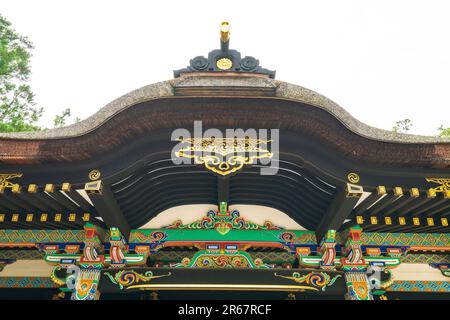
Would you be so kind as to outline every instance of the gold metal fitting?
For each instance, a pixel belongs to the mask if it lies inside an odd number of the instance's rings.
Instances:
[[[394,195],[398,197],[403,196],[403,191],[401,187],[395,187],[394,190]]]
[[[352,172],[348,174],[347,178],[350,183],[354,183],[355,184],[359,182],[360,178],[358,174],[353,172]]]
[[[88,176],[90,180],[96,180],[100,179],[101,175],[101,172],[99,170],[95,169],[91,171],[90,171]]]
[[[433,189],[431,188],[427,190],[427,198],[435,198],[436,196],[436,191]]]
[[[36,193],[38,188],[36,184],[30,184],[28,187],[28,193]]]
[[[414,198],[416,198],[420,196],[420,192],[418,188],[411,188],[410,191],[410,196]]]
[[[62,184],[62,188],[61,189],[62,191],[67,192],[71,191],[71,184],[67,182],[66,182]]]
[[[220,34],[221,42],[228,42],[230,38],[230,27],[228,22],[223,22],[221,23]]]
[[[46,184],[44,189],[45,191],[45,192],[49,193],[53,193],[54,191],[54,185],[52,184]]]
[[[12,192],[15,193],[21,193],[21,186],[18,184],[14,184],[12,187]]]
[[[385,193],[386,195],[386,190],[385,186],[378,186],[377,189],[377,194],[380,196],[384,195]]]
[[[98,181],[89,182],[85,184],[85,188],[84,189],[87,193],[88,194],[102,194],[103,184],[101,180],[96,180]]]
[[[362,196],[363,192],[363,187],[361,186],[349,183],[348,184],[347,182],[345,192],[346,190],[346,197],[349,198],[356,197],[354,198],[359,198]]]

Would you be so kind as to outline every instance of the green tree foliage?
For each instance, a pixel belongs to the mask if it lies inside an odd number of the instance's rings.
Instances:
[[[20,35],[11,27],[11,23],[0,14],[0,132],[8,132],[33,131],[43,129],[36,124],[43,113],[43,108],[36,107],[34,100],[34,95],[28,83],[31,74],[30,63],[30,52],[33,48],[32,43],[25,37]],[[67,120],[71,115],[71,111],[67,107],[61,115],[56,115],[54,119],[54,127],[61,127],[65,125]],[[77,117],[75,123],[81,120]]]
[[[444,128],[442,124],[438,129],[439,131],[439,136],[444,137],[450,137],[450,127],[448,128]]]
[[[27,38],[20,35],[11,28],[11,23],[0,15],[0,131],[4,132],[21,131],[31,131],[41,129],[35,124],[43,113],[43,109],[35,106],[34,97],[30,87],[27,83],[31,73],[29,62],[30,56],[30,51],[33,47],[31,42]]]
[[[407,118],[402,120],[397,121],[395,125],[392,130],[393,132],[398,133],[407,133],[413,125],[411,120]]]
[[[54,119],[54,127],[62,127],[66,125],[66,121],[71,115],[71,110],[68,108],[66,108],[62,113],[61,115],[56,115]]]

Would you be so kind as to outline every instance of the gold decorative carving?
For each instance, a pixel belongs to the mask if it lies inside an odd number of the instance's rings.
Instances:
[[[179,141],[190,144],[174,153],[178,158],[188,158],[193,159],[196,164],[203,164],[205,168],[215,173],[225,176],[242,169],[244,165],[254,164],[257,159],[268,158],[272,158],[274,154],[260,146],[264,144],[266,145],[270,140],[243,138],[218,138],[213,137],[209,138],[192,138],[180,139]]]
[[[350,172],[352,173],[349,173],[347,177],[349,182],[353,183],[354,184],[358,183],[360,179],[359,175],[356,173]]]
[[[12,188],[16,185],[15,184],[8,180],[12,179],[17,178],[23,177],[21,176],[24,174],[20,173],[12,173],[8,174],[0,174],[0,187],[3,188]]]
[[[227,70],[231,69],[232,65],[232,61],[228,58],[220,58],[222,59],[218,59],[216,64],[219,69],[223,70]]]
[[[98,180],[101,176],[101,172],[99,170],[95,169],[89,172],[89,179],[92,180]]]
[[[439,192],[446,193],[446,191],[450,191],[450,178],[426,178],[426,181],[436,183],[441,185],[439,186],[431,189],[429,190],[433,190],[435,192]]]

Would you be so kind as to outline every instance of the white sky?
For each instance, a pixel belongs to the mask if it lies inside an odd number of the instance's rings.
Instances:
[[[414,124],[410,133],[435,135],[440,124],[450,127],[450,0],[439,0],[309,1],[233,1],[100,1],[0,0],[0,11],[13,25],[18,32],[29,37],[34,43],[31,86],[36,95],[36,101],[46,109],[42,124],[50,127],[55,114],[61,113],[64,108],[71,107],[73,115],[84,119],[115,98],[144,85],[172,78],[172,71],[187,66],[190,59],[219,47],[219,26],[221,21],[229,21],[231,25],[231,47],[259,59],[263,67],[277,70],[277,79],[297,84],[319,92],[338,103],[358,119],[370,125],[390,130],[397,119],[410,118]]]

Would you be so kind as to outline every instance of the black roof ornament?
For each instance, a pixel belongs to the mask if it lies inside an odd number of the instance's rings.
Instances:
[[[261,67],[258,60],[250,56],[246,56],[242,59],[240,52],[236,50],[229,50],[230,34],[229,22],[222,22],[220,32],[220,36],[221,48],[210,52],[207,59],[203,56],[198,56],[190,60],[190,65],[186,68],[174,71],[174,77],[179,77],[182,73],[203,72],[230,72],[251,73],[267,75],[271,78],[275,78],[275,71],[268,70]]]

